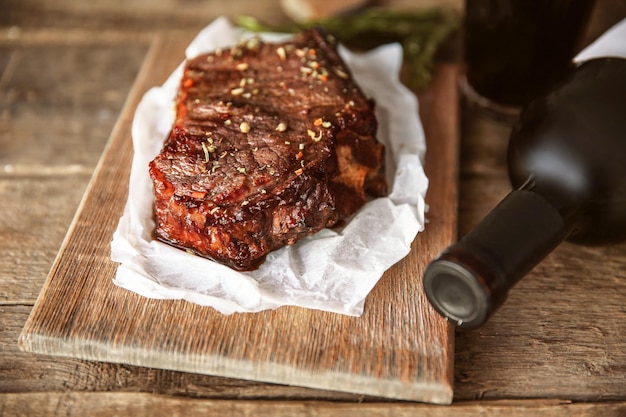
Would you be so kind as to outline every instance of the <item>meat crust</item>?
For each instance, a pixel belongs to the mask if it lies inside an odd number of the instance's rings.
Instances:
[[[277,44],[265,43],[256,38],[243,41],[234,47],[199,56],[186,62],[177,97],[175,122],[160,154],[150,163],[149,170],[154,185],[156,226],[155,237],[164,242],[214,260],[238,270],[255,270],[269,252],[299,240],[350,216],[364,204],[369,196],[381,196],[387,193],[383,170],[384,148],[375,138],[377,123],[374,113],[374,102],[365,97],[338,54],[334,40],[321,29],[312,29],[301,34],[288,43]]]

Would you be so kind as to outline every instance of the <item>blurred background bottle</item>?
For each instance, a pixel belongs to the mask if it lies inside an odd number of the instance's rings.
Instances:
[[[465,75],[461,83],[464,93],[472,101],[494,112],[514,115],[531,99],[547,92],[550,86],[562,76],[570,65],[572,59],[581,46],[581,41],[594,5],[594,0],[465,0],[464,40]]]

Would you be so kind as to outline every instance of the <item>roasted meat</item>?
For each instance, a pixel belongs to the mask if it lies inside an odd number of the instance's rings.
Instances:
[[[155,191],[156,236],[159,240],[225,264],[237,270],[252,270],[262,263],[267,253],[305,237],[348,217],[364,204],[369,196],[382,196],[386,191],[383,168],[384,148],[375,138],[377,127],[373,101],[365,97],[338,54],[334,40],[322,30],[314,29],[302,33],[289,42],[280,44],[266,43],[256,38],[248,39],[233,47],[202,55],[187,61],[177,97],[175,122],[161,152],[150,164],[149,168]]]

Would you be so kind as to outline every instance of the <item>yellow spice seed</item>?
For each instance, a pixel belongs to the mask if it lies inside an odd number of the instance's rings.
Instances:
[[[257,49],[261,44],[261,39],[257,36],[255,36],[255,37],[247,41],[246,46],[249,49]]]
[[[341,78],[346,79],[350,78],[349,77],[348,74],[341,69],[342,68],[336,67],[334,69],[335,74]]]
[[[282,47],[278,47],[276,51],[277,54],[281,60],[285,60],[286,58],[286,52],[284,48]]]
[[[209,162],[210,156],[209,157],[209,152],[207,146],[203,141],[201,144],[201,145],[203,149],[205,158],[205,162]]]
[[[313,141],[317,142],[321,140],[322,138],[322,132],[317,133],[314,131],[310,129],[307,129],[307,135],[311,137]]]
[[[249,132],[251,128],[248,122],[242,122],[239,127],[241,132],[246,133],[248,133]]]

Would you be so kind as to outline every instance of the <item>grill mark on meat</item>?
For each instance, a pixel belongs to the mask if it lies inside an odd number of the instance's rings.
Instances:
[[[386,192],[382,166],[384,148],[374,137],[377,126],[373,111],[374,103],[366,98],[354,82],[332,43],[323,31],[315,29],[303,33],[291,43],[271,44],[252,40],[227,50],[202,55],[187,61],[177,98],[175,122],[161,152],[149,165],[155,191],[156,237],[167,243],[199,254],[240,270],[255,269],[268,252],[312,234],[351,215],[366,202],[367,195],[380,196]]]

